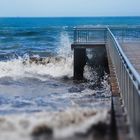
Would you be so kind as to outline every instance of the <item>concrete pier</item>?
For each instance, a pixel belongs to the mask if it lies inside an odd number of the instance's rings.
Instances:
[[[100,27],[94,26],[96,27],[78,27],[74,29],[74,42],[71,47],[74,49],[74,78],[78,80],[83,78],[83,69],[86,62],[85,60],[84,53],[85,49],[83,52],[78,50],[83,48],[86,49],[90,48],[94,48],[92,54],[90,65],[97,67],[103,66],[109,68],[109,79],[112,96],[111,119],[111,133],[112,139],[121,140],[139,140],[140,134],[140,107],[139,109],[140,103],[140,65],[139,61],[140,59],[139,55],[140,51],[139,47],[140,45],[140,26],[121,26],[115,27],[111,26],[105,27]],[[96,51],[96,46],[97,48],[103,45],[106,47],[107,53],[107,57],[102,58],[100,55],[105,53],[101,50]],[[99,52],[99,55],[96,55],[95,53]],[[97,72],[100,73],[100,68]],[[87,62],[89,62],[89,58],[88,60]],[[94,68],[93,66],[93,70],[95,70]]]

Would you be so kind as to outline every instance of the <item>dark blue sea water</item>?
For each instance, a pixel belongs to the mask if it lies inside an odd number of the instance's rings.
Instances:
[[[52,127],[50,128],[55,128],[56,136],[61,138],[61,134],[65,134],[68,126],[75,125],[69,129],[69,127],[67,133],[73,134],[76,126],[76,132],[87,129],[87,125],[85,125],[85,121],[88,121],[88,125],[96,124],[99,121],[107,122],[108,115],[111,105],[111,100],[110,87],[107,81],[109,75],[105,74],[100,81],[100,84],[98,85],[100,77],[92,67],[87,64],[84,69],[84,76],[86,80],[85,82],[78,83],[73,82],[73,53],[71,49],[71,44],[73,40],[73,27],[77,26],[108,25],[140,25],[140,17],[112,17],[74,18],[70,18],[0,18],[0,138],[7,140],[29,140],[32,131],[36,125],[45,124]],[[64,132],[59,130],[64,127]],[[80,122],[79,128],[77,127]]]
[[[62,110],[69,107],[73,106],[73,104],[83,107],[87,107],[100,106],[98,101],[96,100],[93,102],[88,102],[90,96],[94,96],[96,99],[104,97],[104,101],[110,97],[109,94],[108,84],[104,80],[102,84],[102,88],[91,89],[90,87],[96,83],[97,76],[89,67],[85,67],[85,76],[89,82],[85,83],[77,84],[73,83],[72,77],[73,75],[73,53],[70,48],[73,38],[73,27],[77,26],[92,25],[140,25],[140,17],[115,17],[75,18],[69,18],[0,18],[0,114],[10,114],[21,113],[28,112],[26,113],[36,112],[58,110]],[[39,62],[38,63],[32,62],[29,57],[41,58],[43,57],[45,62],[43,64]],[[80,101],[87,98],[87,102],[82,102]],[[103,106],[105,106],[106,102],[102,102]]]
[[[54,17],[50,18],[2,18],[0,19],[0,23],[1,27],[51,27],[59,27],[66,26],[70,27],[82,25],[139,25],[140,23],[140,17],[59,17],[61,18],[57,17],[53,18]]]

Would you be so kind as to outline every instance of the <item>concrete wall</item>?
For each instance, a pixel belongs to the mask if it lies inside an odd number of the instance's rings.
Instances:
[[[86,46],[82,47],[83,46],[77,47],[79,46],[75,47],[74,48],[74,79],[77,80],[82,80],[83,78],[83,72],[85,64],[86,64],[92,67],[97,73],[99,77],[103,77],[104,76],[104,72],[109,73],[108,63],[107,58],[107,54],[106,50],[105,45],[101,45],[99,46],[91,46],[87,48]]]

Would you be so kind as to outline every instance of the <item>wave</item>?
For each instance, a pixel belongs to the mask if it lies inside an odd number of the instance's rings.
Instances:
[[[21,78],[24,77],[34,77],[49,75],[49,76],[59,78],[57,77],[62,77],[66,76],[70,78],[71,77],[73,76],[73,72],[72,74],[73,68],[73,58],[71,57],[66,58],[60,57],[49,57],[45,58],[33,57],[31,58],[27,56],[24,58],[20,58],[11,60],[4,62],[5,61],[0,61],[0,78],[5,77]]]
[[[4,27],[0,29],[0,37],[6,36],[4,37],[13,36],[19,37],[17,36],[21,37],[24,36],[22,37],[26,36],[28,37],[31,36],[46,35],[48,35],[61,32],[61,31],[66,30],[72,29],[72,26],[71,28],[66,26],[50,26],[46,27]]]
[[[39,35],[43,32],[39,31],[21,31],[23,32],[18,32],[13,35],[15,36],[34,36]]]
[[[69,37],[67,32],[61,32],[60,39],[57,49],[57,54],[54,56],[51,55],[44,50],[43,49],[35,51],[36,48],[35,47],[31,48],[31,51],[30,48],[29,48],[26,50],[26,47],[22,52],[30,51],[32,52],[22,56],[18,56],[18,52],[15,54],[17,54],[14,59],[13,56],[9,61],[9,59],[5,61],[0,61],[0,78],[7,77],[11,77],[16,79],[19,78],[29,77],[29,78],[33,77],[34,78],[40,78],[40,80],[46,80],[46,78],[41,79],[43,78],[41,77],[45,77],[49,76],[55,78],[66,77],[71,78],[73,75],[73,56],[71,50]],[[24,32],[20,32],[20,34],[33,35],[35,32],[35,34],[39,32],[40,34],[40,31],[22,31]],[[2,57],[5,56],[5,54],[2,54]],[[42,58],[42,54],[43,56],[47,56]]]
[[[0,128],[0,135],[1,139],[18,140],[30,140],[34,138],[31,136],[36,136],[36,134],[39,134],[39,136],[43,136],[43,134],[47,131],[42,131],[41,127],[42,128],[50,128],[51,131],[52,129],[52,138],[57,138],[61,139],[66,138],[73,136],[77,134],[82,134],[80,135],[86,134],[86,133],[92,126],[96,126],[99,122],[102,122],[106,126],[108,123],[108,110],[97,110],[85,109],[77,107],[72,107],[74,108],[69,108],[64,111],[52,112],[48,112],[34,113],[34,115],[27,114],[19,115],[13,115],[2,117],[1,115],[0,120],[1,123]],[[46,137],[48,136],[45,133]],[[45,130],[47,129],[42,129]]]

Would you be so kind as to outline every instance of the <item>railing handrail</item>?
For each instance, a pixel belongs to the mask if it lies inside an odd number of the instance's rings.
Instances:
[[[118,52],[121,57],[121,59],[124,59],[121,61],[125,61],[124,62],[127,67],[126,67],[128,70],[130,75],[131,73],[132,77],[134,77],[135,80],[133,80],[134,84],[136,81],[137,83],[138,84],[136,88],[137,88],[138,92],[140,90],[139,87],[140,89],[140,75],[139,74],[135,69],[125,54],[122,49],[120,45],[115,37],[109,28],[107,28],[107,29],[111,36],[114,41],[115,44],[116,42]],[[140,96],[140,92],[137,93],[139,93]]]
[[[94,26],[79,26],[72,28],[75,30],[80,30],[78,31],[84,30],[82,31],[87,30],[106,30],[107,28],[112,29],[124,29],[122,30],[129,29],[140,29],[140,25],[116,25],[118,26],[112,25],[97,25],[99,26],[96,25]]]
[[[76,27],[72,29],[79,31],[92,30],[106,30],[106,27],[98,27],[94,26],[96,27]]]

